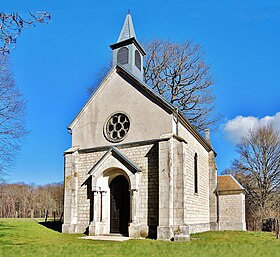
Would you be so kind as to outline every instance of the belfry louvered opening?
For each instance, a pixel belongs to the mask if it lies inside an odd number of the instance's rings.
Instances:
[[[129,49],[127,47],[123,47],[121,48],[120,48],[117,54],[117,63],[122,64],[120,65],[128,64]]]
[[[135,50],[135,64],[137,68],[141,71],[141,59],[140,54],[138,50]]]

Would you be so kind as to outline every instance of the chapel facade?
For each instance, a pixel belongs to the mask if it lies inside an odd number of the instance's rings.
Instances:
[[[113,67],[67,129],[72,133],[72,147],[65,152],[64,213],[63,233],[87,233],[91,235],[101,235],[115,233],[135,238],[147,237],[168,240],[173,239],[179,241],[188,240],[190,233],[219,229],[219,221],[223,220],[219,208],[219,189],[217,183],[216,153],[211,145],[209,131],[205,131],[205,138],[191,125],[183,114],[159,95],[150,89],[143,81],[143,58],[146,52],[136,38],[131,16],[127,14],[118,42],[110,46],[113,52]],[[233,200],[223,201],[223,215],[228,215],[222,229],[245,230],[245,211],[244,190],[240,184],[236,184],[234,189],[226,191],[226,185],[223,189],[224,195],[230,196],[234,194]]]

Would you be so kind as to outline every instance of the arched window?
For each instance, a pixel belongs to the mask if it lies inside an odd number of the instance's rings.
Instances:
[[[197,164],[198,160],[197,153],[195,153],[194,160],[194,193],[198,193],[198,162]]]
[[[141,59],[140,54],[138,50],[135,50],[135,64],[137,68],[141,71]]]
[[[127,47],[123,47],[119,49],[117,55],[117,63],[124,65],[124,64],[128,64],[129,49]]]

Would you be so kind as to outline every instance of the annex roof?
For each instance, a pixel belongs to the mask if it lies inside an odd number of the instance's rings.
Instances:
[[[217,177],[218,183],[218,190],[221,191],[232,191],[245,190],[241,184],[231,175],[230,174],[228,175],[221,175]]]

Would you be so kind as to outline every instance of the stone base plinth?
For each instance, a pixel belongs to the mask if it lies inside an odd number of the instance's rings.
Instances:
[[[173,237],[173,231],[171,227],[169,226],[158,226],[157,231],[157,239],[162,240],[171,240]]]
[[[174,241],[179,242],[191,241],[190,240],[190,236],[188,235],[178,235],[174,236]]]
[[[97,235],[101,235],[108,234],[109,232],[108,226],[106,222],[91,222],[89,226],[88,233],[88,234],[92,236]]]
[[[130,223],[128,230],[129,230],[129,237],[136,238],[140,238],[140,231],[139,224],[135,223]]]
[[[76,232],[77,228],[76,230],[77,225],[75,224],[63,224],[62,227],[62,233],[72,234],[73,233],[78,233]]]
[[[129,237],[136,238],[147,238],[148,236],[149,229],[147,225],[145,224],[139,224],[135,222],[131,222],[133,223],[130,223],[129,228]]]
[[[189,231],[189,227],[187,226],[175,226],[173,227],[174,237],[174,241],[189,241],[190,239]]]
[[[216,222],[210,222],[210,229],[211,231],[215,231],[219,230],[218,223]]]

